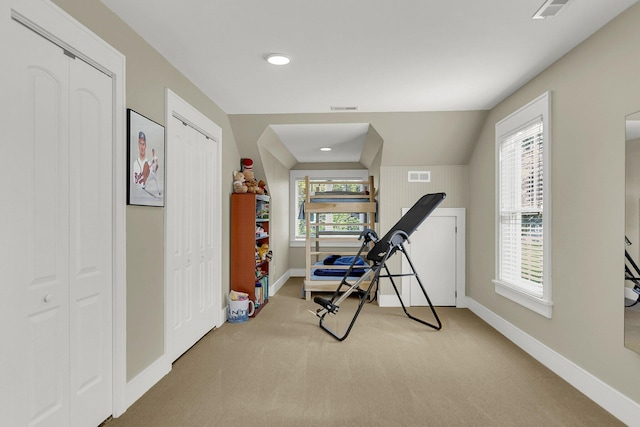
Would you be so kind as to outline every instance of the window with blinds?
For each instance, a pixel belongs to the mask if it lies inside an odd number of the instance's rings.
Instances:
[[[551,246],[550,193],[550,93],[548,92],[496,124],[496,277],[494,281],[496,292],[547,317],[551,317],[551,275],[550,250]]]
[[[544,187],[543,168],[543,122],[541,116],[531,123],[527,124],[524,128],[504,137],[500,143],[500,176],[499,180],[500,202],[500,265],[499,278],[520,286],[537,296],[542,297],[543,269],[543,191]]]

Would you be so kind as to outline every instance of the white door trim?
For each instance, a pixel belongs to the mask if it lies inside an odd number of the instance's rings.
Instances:
[[[38,0],[26,2],[22,0],[2,0],[2,13],[10,14],[14,19],[97,68],[112,78],[113,84],[113,204],[113,313],[113,417],[123,414],[130,404],[125,401],[126,379],[126,238],[125,229],[126,187],[125,90],[126,65],[124,56],[57,6],[46,0]]]

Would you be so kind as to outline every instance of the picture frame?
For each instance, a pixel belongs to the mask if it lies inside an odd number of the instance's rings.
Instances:
[[[127,158],[127,204],[132,205],[164,207],[165,196],[165,127],[131,109],[127,109],[127,139],[128,143]]]

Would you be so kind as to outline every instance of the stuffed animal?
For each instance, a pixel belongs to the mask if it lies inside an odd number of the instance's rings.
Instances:
[[[245,170],[244,174],[244,178],[245,178],[244,184],[247,188],[247,192],[252,193],[258,194],[259,190],[258,183],[259,182],[255,179],[253,171],[249,170]]]
[[[253,163],[252,159],[248,158],[242,158],[241,161],[241,168],[242,172],[248,171],[252,171],[253,167]]]
[[[258,194],[262,194],[267,195],[268,193],[267,189],[266,188],[266,182],[262,180],[259,180],[258,185],[258,186],[261,190],[262,191]]]
[[[259,259],[261,260],[265,260],[268,252],[269,252],[269,248],[268,244],[264,243],[265,244],[262,244],[258,250]]]
[[[234,178],[233,187],[234,193],[245,193],[248,191],[248,187],[245,184],[245,176],[242,172],[236,171],[234,173]]]

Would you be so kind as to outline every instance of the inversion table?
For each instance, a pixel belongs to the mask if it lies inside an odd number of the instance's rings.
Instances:
[[[410,258],[405,249],[404,244],[417,228],[446,197],[446,193],[435,193],[422,196],[400,220],[380,240],[374,230],[366,229],[361,233],[359,239],[364,241],[335,291],[330,298],[315,297],[314,302],[322,307],[311,313],[320,318],[319,326],[339,341],[346,339],[364,305],[371,293],[372,289],[377,289],[379,278],[389,278],[405,314],[411,319],[437,330],[441,329],[442,325]],[[435,324],[415,317],[410,314],[404,304],[393,278],[403,276],[414,276],[424,295],[435,320]],[[337,315],[341,304],[352,294],[357,295],[360,299],[354,315],[344,333],[332,330],[325,325],[325,316],[330,315]],[[402,252],[408,263],[412,273],[405,274],[391,274],[386,264],[388,259],[398,251]],[[349,276],[356,263],[366,251],[366,260],[372,263],[370,267],[363,275],[353,282],[349,284]],[[369,280],[368,286],[364,289],[359,286]],[[354,268],[362,268],[361,265]]]

